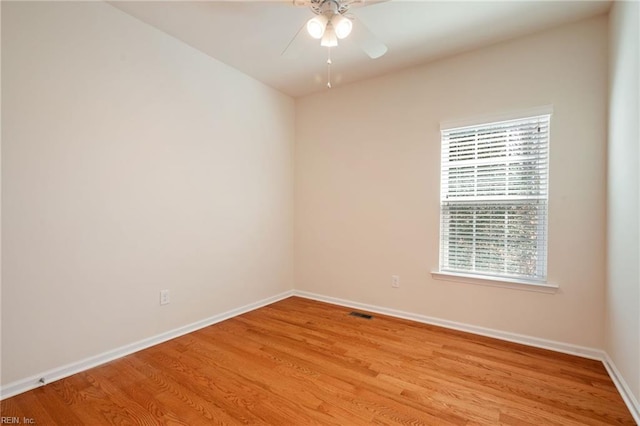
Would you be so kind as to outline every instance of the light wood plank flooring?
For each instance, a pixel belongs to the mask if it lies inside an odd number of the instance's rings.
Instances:
[[[404,424],[451,425],[579,425],[634,424],[632,417],[600,362],[374,314],[372,320],[350,316],[351,309],[293,297],[6,400],[0,404],[2,415],[32,418],[39,425],[205,425],[209,424],[334,425]]]

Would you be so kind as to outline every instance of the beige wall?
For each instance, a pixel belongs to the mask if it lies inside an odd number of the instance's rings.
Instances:
[[[292,250],[294,101],[104,3],[2,3],[2,385],[272,296],[292,288]],[[171,290],[171,304],[159,306],[159,289]]]
[[[605,242],[607,78],[607,18],[603,16],[453,57],[427,65],[299,99],[296,106],[295,199],[295,283],[296,289],[479,326],[596,348],[604,346]],[[438,269],[440,122],[515,111],[553,104],[551,142],[549,252],[549,281],[561,286],[556,295],[434,280],[429,272]],[[391,274],[400,275],[400,289],[391,288]]]
[[[635,396],[636,400],[640,401],[640,210],[639,204],[640,188],[639,168],[640,164],[640,86],[639,82],[640,68],[640,5],[636,2],[615,2],[610,15],[610,64],[608,201],[608,265],[606,349]]]

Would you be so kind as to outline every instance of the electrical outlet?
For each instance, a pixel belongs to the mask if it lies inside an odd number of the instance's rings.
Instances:
[[[169,290],[167,289],[160,291],[160,305],[164,305],[169,304],[170,300]]]
[[[391,286],[394,288],[399,288],[400,286],[400,279],[398,275],[392,275],[392,279]]]

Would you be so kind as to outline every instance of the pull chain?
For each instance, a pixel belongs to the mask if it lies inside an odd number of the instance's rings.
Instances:
[[[330,90],[331,88],[331,67],[332,63],[331,56],[331,50],[329,46],[328,49],[327,70],[327,86]]]

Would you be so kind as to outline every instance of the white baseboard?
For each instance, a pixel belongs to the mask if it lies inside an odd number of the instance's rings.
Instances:
[[[293,295],[294,291],[290,290],[279,294],[205,319],[164,333],[123,346],[113,350],[56,368],[38,374],[0,387],[0,400],[22,393],[86,370],[175,338],[262,307],[287,298]]]
[[[302,291],[294,290],[294,295],[301,297],[325,302],[352,308],[361,309],[373,312],[418,322],[471,333],[507,341],[579,356],[592,359],[603,360],[603,351],[595,349],[528,336],[471,325],[403,311],[336,298],[321,295]]]
[[[629,409],[636,423],[640,426],[640,404],[634,395],[612,360],[608,354],[609,353],[604,353],[603,363],[625,403]]]
[[[640,424],[640,405],[624,379],[607,353],[602,350],[523,335],[486,328],[397,310],[317,294],[298,290],[294,290],[293,295],[300,297],[367,311],[418,322],[466,332],[530,346],[602,361],[606,369],[637,424]]]

